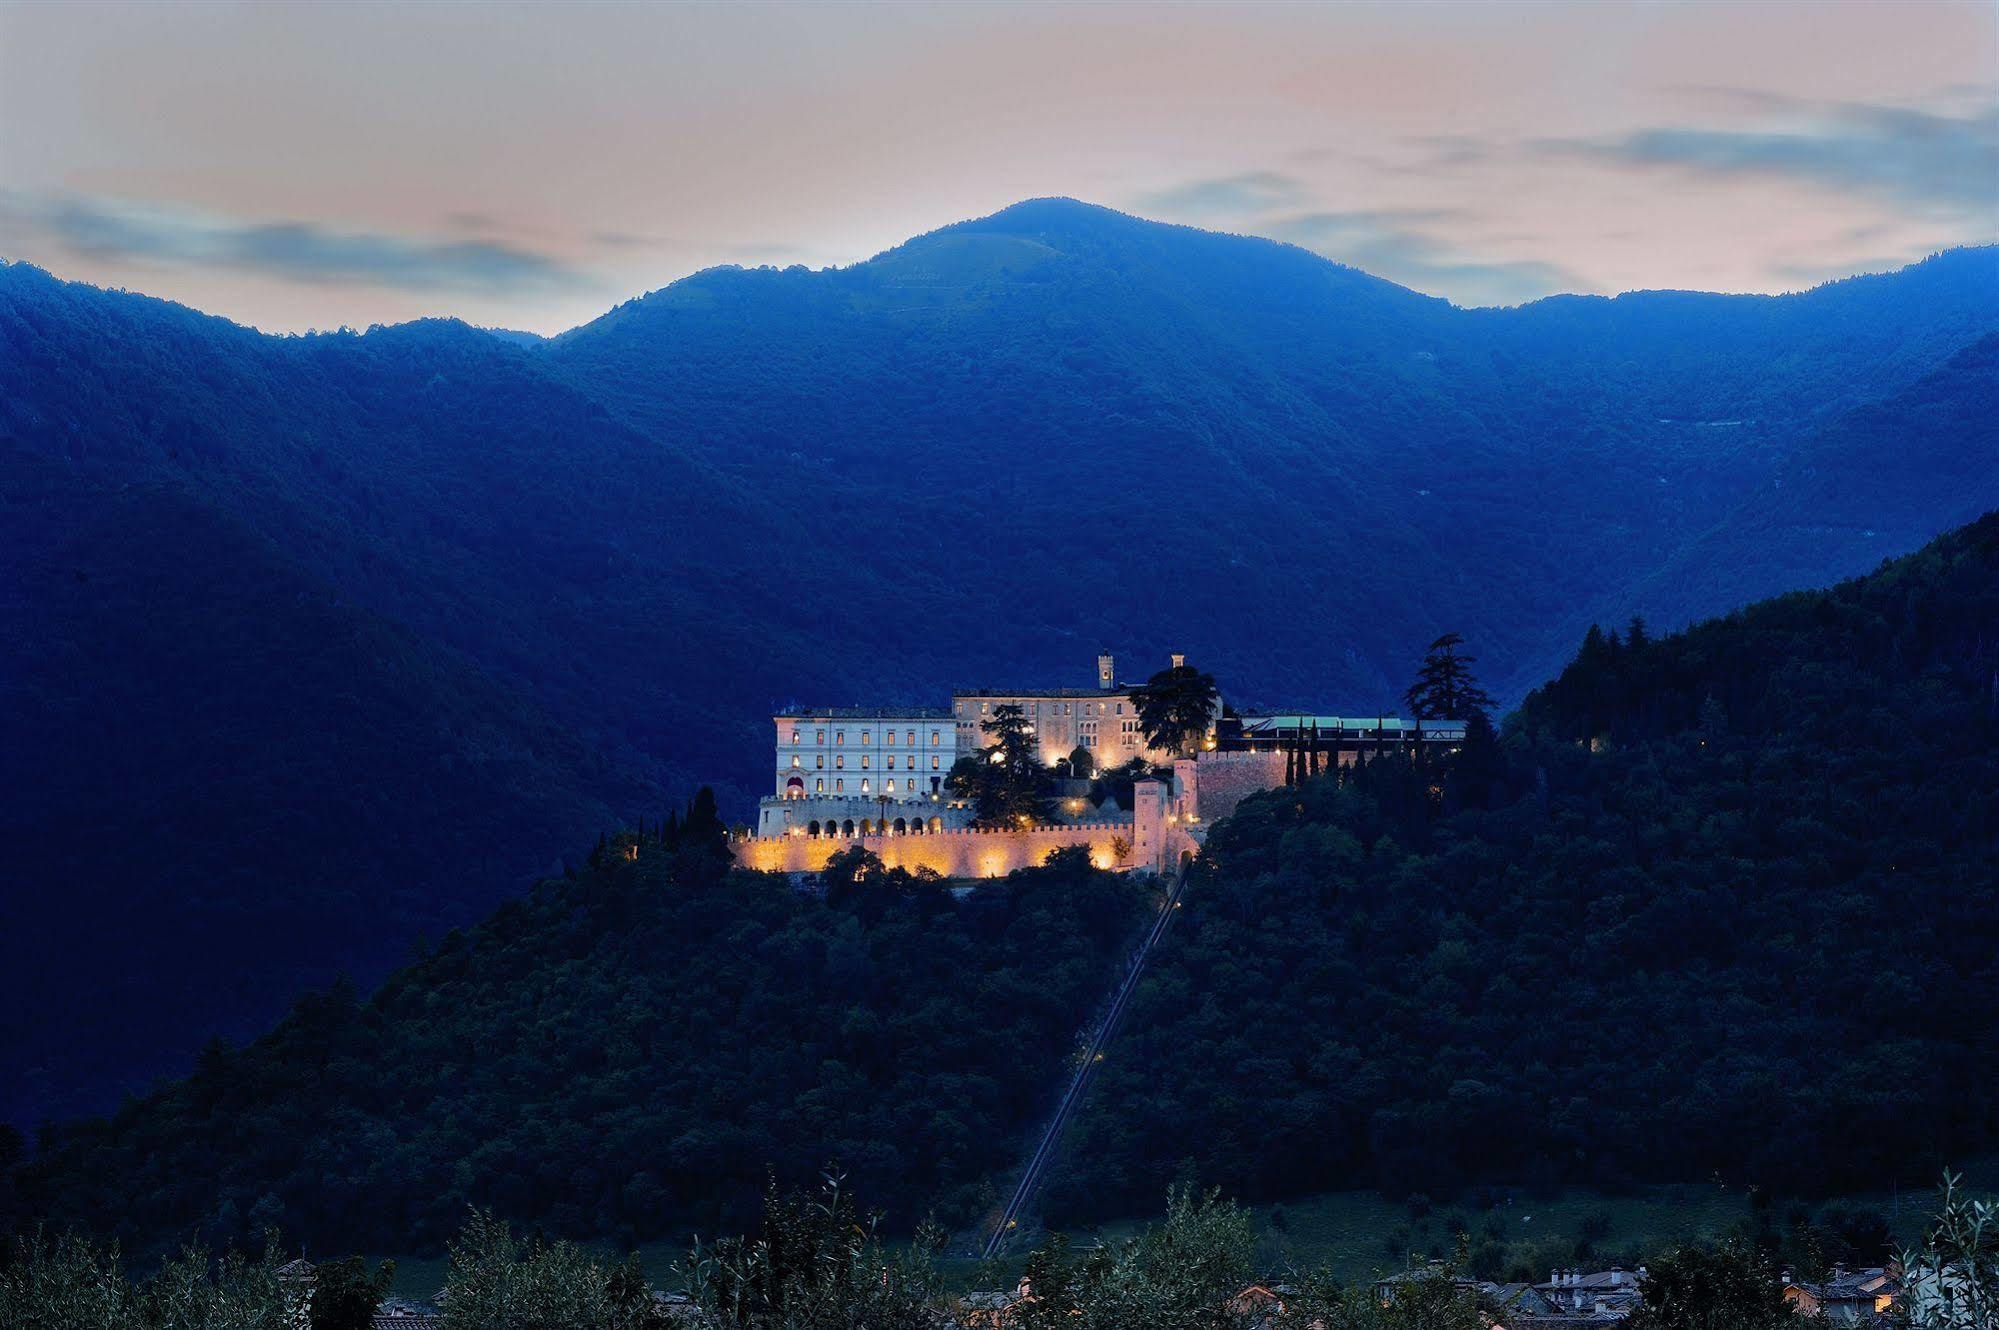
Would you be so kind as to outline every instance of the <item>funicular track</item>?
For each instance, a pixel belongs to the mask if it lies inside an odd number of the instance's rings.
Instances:
[[[1097,1025],[1058,1106],[1028,1160],[1009,1199],[984,1243],[980,1255],[990,1261],[1003,1253],[1017,1229],[1019,1218],[1040,1186],[1066,1128],[1082,1101],[1092,1071],[1110,1042],[1154,948],[1178,912],[1188,873],[1185,861],[1172,874],[1163,904],[1134,953],[1101,1021]]]

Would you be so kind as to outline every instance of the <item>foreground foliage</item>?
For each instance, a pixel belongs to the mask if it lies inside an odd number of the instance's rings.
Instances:
[[[932,1257],[945,1241],[943,1233],[926,1224],[918,1227],[914,1243],[888,1245],[877,1235],[878,1216],[862,1216],[837,1175],[828,1175],[818,1194],[780,1193],[774,1180],[767,1186],[761,1227],[755,1234],[696,1246],[687,1264],[689,1284],[704,1314],[723,1330],[929,1330],[939,1324],[940,1284]]]
[[[1944,1200],[1921,1245],[1900,1254],[1908,1294],[1907,1319],[1910,1330],[1988,1330],[1999,1323],[1999,1201],[1974,1199],[1965,1193],[1960,1176],[1946,1173]]]

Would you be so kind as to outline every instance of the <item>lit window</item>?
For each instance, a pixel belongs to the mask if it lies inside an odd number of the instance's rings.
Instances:
[[[915,746],[917,743],[917,731],[913,729],[907,731],[907,736],[906,741],[909,746]],[[934,731],[933,733],[933,743],[934,741]]]
[[[836,745],[840,745],[844,744],[844,730],[836,730],[835,735],[835,741]]]
[[[889,778],[886,783],[886,791],[892,793],[896,790],[896,782],[894,778]]]
[[[815,744],[824,746],[825,741],[825,732],[823,729],[816,731]]]
[[[815,778],[815,793],[823,793],[825,788],[823,778]]]
[[[844,792],[844,780],[836,778],[835,787],[836,792]]]
[[[871,742],[871,732],[863,731],[860,736],[860,740],[861,744],[866,745]]]
[[[886,768],[890,770],[894,770],[896,760],[894,755],[889,755],[886,761]]]
[[[940,758],[934,754],[931,758],[931,766],[932,770],[936,770],[940,769]]]
[[[794,728],[791,735],[791,741],[795,746],[801,743],[801,730]]]
[[[930,742],[933,746],[939,744],[939,732],[934,729],[930,733]]]
[[[801,765],[801,759],[799,755],[794,754],[791,758],[790,766],[794,769],[798,769]]]
[[[836,769],[844,769],[844,755],[835,754],[835,765]]]
[[[870,755],[864,754],[861,757],[861,765],[862,769],[869,769],[871,766],[871,760]]]
[[[824,770],[824,754],[815,754],[815,769]]]
[[[870,792],[870,781],[866,778],[862,778],[860,786],[860,791],[864,794]]]
[[[885,740],[887,745],[892,746],[895,744],[895,733],[892,729],[885,732]]]

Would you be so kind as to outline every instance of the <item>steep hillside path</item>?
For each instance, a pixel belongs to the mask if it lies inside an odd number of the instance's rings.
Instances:
[[[1038,1141],[1010,1197],[983,1246],[982,1257],[990,1261],[1002,1253],[1016,1230],[1019,1218],[1046,1175],[1062,1135],[1081,1102],[1093,1067],[1100,1061],[1141,976],[1149,956],[1179,910],[1187,874],[1185,863],[1172,874],[1162,907],[1134,953],[1102,1019],[1095,1030],[1055,1112]]]

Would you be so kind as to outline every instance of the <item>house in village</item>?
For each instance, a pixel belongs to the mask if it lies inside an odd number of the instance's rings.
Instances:
[[[1832,1326],[1872,1326],[1892,1311],[1904,1291],[1899,1268],[1892,1266],[1849,1271],[1837,1265],[1825,1280],[1816,1282],[1793,1279],[1788,1272],[1784,1277],[1784,1296],[1804,1316],[1822,1316]]]
[[[1535,1286],[1535,1291],[1553,1308],[1553,1314],[1571,1317],[1585,1316],[1607,1319],[1620,1319],[1636,1309],[1642,1299],[1642,1284],[1648,1274],[1644,1266],[1630,1272],[1617,1266],[1605,1271],[1589,1272],[1573,1269],[1553,1270],[1549,1281]]]

